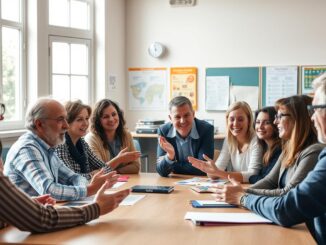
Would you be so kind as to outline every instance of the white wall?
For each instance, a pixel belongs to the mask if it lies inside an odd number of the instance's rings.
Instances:
[[[198,67],[198,105],[197,117],[202,118],[213,118],[220,131],[225,131],[224,113],[205,112],[205,67],[224,67],[274,65],[283,65],[326,64],[326,38],[325,17],[326,1],[322,0],[264,0],[197,0],[197,5],[193,7],[169,7],[169,0],[126,0],[125,4],[126,32],[126,65],[124,69],[127,78],[127,67],[157,67],[194,66]],[[129,128],[133,130],[136,120],[146,117],[167,119],[167,111],[153,112],[132,111],[128,110],[128,98],[119,96],[127,92],[127,79],[125,85],[121,86],[114,97],[121,104],[125,104],[125,112]],[[163,59],[155,59],[150,57],[147,52],[148,45],[154,41],[159,41],[168,47],[168,53]],[[123,54],[117,53],[114,57],[118,59],[117,63],[122,63],[119,59]],[[118,35],[116,42],[121,39]],[[113,37],[114,33],[108,33]],[[120,23],[115,23],[120,27]]]

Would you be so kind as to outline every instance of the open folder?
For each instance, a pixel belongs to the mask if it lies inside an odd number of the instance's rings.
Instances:
[[[198,212],[187,212],[184,218],[187,220],[191,220],[195,225],[215,225],[236,224],[249,224],[268,223],[272,223],[272,221],[253,213],[220,213]]]

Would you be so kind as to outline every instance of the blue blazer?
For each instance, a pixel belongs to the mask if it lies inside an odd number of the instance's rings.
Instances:
[[[274,222],[283,226],[290,226],[305,222],[310,231],[318,244],[326,244],[326,149],[325,147],[319,156],[319,160],[314,168],[301,183],[286,194],[280,197],[269,197],[252,195],[248,195],[245,201],[245,206],[249,209],[273,221]]]
[[[194,167],[187,161],[183,162],[179,161],[178,156],[179,155],[175,138],[171,138],[167,137],[168,132],[173,126],[171,122],[169,122],[161,126],[158,130],[158,135],[165,137],[168,142],[173,146],[175,151],[176,161],[172,164],[168,163],[165,159],[166,152],[161,148],[159,144],[157,150],[157,164],[156,168],[158,173],[163,177],[167,177],[171,172],[179,174],[196,175],[205,175],[207,174]],[[205,154],[212,159],[214,155],[214,127],[210,124],[203,120],[199,120],[195,118],[195,122],[197,130],[199,135],[199,139],[192,139],[192,150],[195,158],[203,160],[203,154]]]

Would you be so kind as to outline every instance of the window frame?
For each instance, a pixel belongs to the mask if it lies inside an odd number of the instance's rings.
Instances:
[[[58,36],[54,36],[50,35],[49,38],[49,53],[50,51],[49,58],[49,91],[52,96],[53,96],[52,92],[53,84],[52,76],[55,75],[52,70],[52,43],[54,42],[58,42],[72,44],[84,44],[88,46],[88,51],[89,49],[88,56],[88,101],[84,101],[84,103],[86,103],[90,104],[92,101],[93,88],[92,83],[93,82],[92,75],[92,63],[91,59],[92,55],[92,45],[91,40],[87,39],[75,38]],[[70,77],[75,74],[73,74],[71,72],[67,75]]]
[[[20,97],[18,106],[17,111],[18,109],[19,120],[7,121],[5,117],[5,120],[1,124],[1,129],[0,131],[4,131],[21,129],[24,127],[25,119],[25,114],[27,102],[27,89],[26,66],[27,66],[26,62],[27,58],[26,53],[26,4],[24,0],[20,0],[20,22],[9,20],[2,19],[0,10],[0,82],[1,86],[0,95],[0,99],[3,100],[3,89],[2,82],[3,84],[2,71],[2,28],[4,27],[18,30],[20,33],[20,51],[19,49],[20,57],[20,61],[19,68],[20,66],[19,77],[19,92],[18,96]],[[1,0],[0,2],[0,9],[1,7]]]

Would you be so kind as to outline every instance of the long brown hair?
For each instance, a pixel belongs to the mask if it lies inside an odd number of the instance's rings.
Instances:
[[[101,117],[103,116],[103,112],[107,107],[112,106],[115,108],[118,114],[119,118],[119,124],[116,130],[116,136],[121,142],[123,147],[127,144],[126,139],[126,131],[125,127],[126,121],[125,122],[123,111],[119,108],[118,104],[108,99],[102,99],[95,104],[93,112],[91,118],[91,126],[90,131],[98,135],[101,139],[103,143],[104,148],[108,149],[108,141],[103,127],[101,123]]]
[[[277,126],[273,123],[274,118],[277,112],[274,107],[269,106],[271,107],[265,107],[260,109],[255,112],[255,123],[260,112],[261,113],[267,113],[269,118],[270,123],[273,129],[272,138],[273,142],[271,146],[269,148],[267,144],[264,140],[258,138],[258,143],[262,146],[263,152],[263,165],[265,165],[266,166],[269,162],[274,153],[277,149],[281,148],[281,139],[279,138]],[[254,127],[255,129],[255,125],[254,123]]]
[[[286,168],[292,165],[298,157],[301,151],[307,147],[317,142],[317,136],[314,128],[309,116],[307,105],[312,103],[312,99],[307,96],[290,96],[292,97],[283,98],[276,101],[275,108],[277,110],[281,107],[285,107],[288,114],[290,114],[290,120],[292,120],[294,124],[290,139],[286,141],[282,140],[283,144],[282,151],[282,163]]]
[[[228,121],[229,115],[232,111],[234,111],[238,109],[242,109],[245,113],[247,117],[248,121],[248,131],[246,132],[246,136],[247,142],[250,142],[255,133],[255,132],[251,125],[253,124],[253,118],[252,111],[248,103],[247,103],[243,101],[237,101],[230,105],[227,111],[226,112],[226,124],[228,129],[227,134],[227,141],[231,152],[235,152],[237,149],[238,143],[236,137],[232,135],[231,131],[229,129],[229,125]]]

